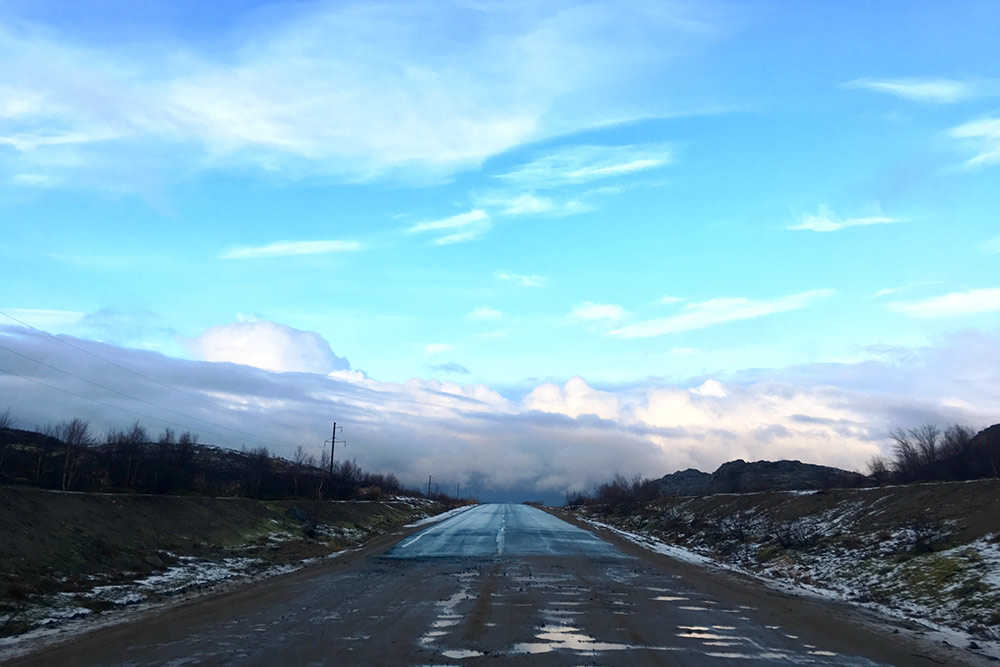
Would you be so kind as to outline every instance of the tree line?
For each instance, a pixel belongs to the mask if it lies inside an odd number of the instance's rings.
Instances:
[[[952,425],[942,429],[930,423],[913,428],[907,429],[897,428],[890,432],[892,446],[889,455],[875,455],[868,463],[870,486],[939,481],[960,481],[1000,476],[1000,424],[977,434],[970,426]],[[640,474],[630,479],[618,474],[612,480],[599,485],[591,492],[567,492],[565,499],[565,506],[598,505],[615,507],[617,511],[627,512],[638,505],[657,499],[663,495],[661,480],[644,478]]]
[[[14,416],[8,410],[0,414],[0,483],[24,484],[49,489],[67,491],[244,496],[259,499],[305,498],[342,500],[386,498],[404,492],[411,496],[424,496],[420,491],[405,490],[395,475],[365,472],[352,459],[330,463],[330,454],[325,450],[318,459],[299,445],[291,460],[272,454],[265,446],[241,451],[200,444],[196,435],[189,432],[177,433],[168,427],[154,436],[138,420],[123,428],[113,428],[102,434],[94,431],[88,421],[76,417],[29,431],[16,429]],[[442,493],[434,499],[452,500]]]
[[[998,472],[1000,453],[1000,443],[985,436],[989,429],[978,436],[973,429],[960,425],[952,425],[942,430],[934,424],[926,424],[910,429],[897,428],[891,432],[892,446],[890,455],[876,455],[868,463],[869,474],[878,482],[901,484],[925,481],[958,481],[1000,476]]]

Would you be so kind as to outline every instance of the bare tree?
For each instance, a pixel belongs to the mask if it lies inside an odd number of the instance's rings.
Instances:
[[[75,417],[71,421],[62,423],[59,428],[60,438],[66,446],[66,451],[62,482],[62,490],[66,491],[70,488],[72,480],[72,473],[74,464],[73,455],[74,450],[92,443],[93,438],[89,430],[89,422]]]
[[[970,444],[976,433],[970,427],[954,424],[946,428],[943,433],[939,449],[942,458],[952,456],[966,454]]]
[[[293,492],[295,496],[299,496],[299,479],[302,472],[306,457],[305,451],[303,445],[298,445],[294,453],[293,460],[294,465],[293,472]]]
[[[16,424],[16,420],[11,410],[8,407],[4,412],[0,413],[0,429],[7,429],[14,428]]]
[[[890,436],[893,440],[893,450],[894,456],[893,467],[904,481],[910,481],[918,475],[920,463],[920,456],[917,448],[911,437],[910,433],[902,429],[897,428],[890,432]]]
[[[880,484],[888,480],[890,472],[890,464],[887,458],[880,454],[877,454],[870,459],[868,463],[869,474]]]
[[[925,424],[909,430],[919,454],[920,463],[925,466],[931,466],[938,461],[938,453],[937,449],[940,432],[937,426],[930,424]]]

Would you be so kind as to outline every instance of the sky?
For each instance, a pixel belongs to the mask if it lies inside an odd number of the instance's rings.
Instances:
[[[0,399],[25,429],[80,414],[100,430],[138,419],[152,429],[196,430],[204,442],[290,454],[299,443],[317,456],[334,420],[343,425],[348,457],[417,485],[429,475],[486,496],[553,498],[591,487],[615,474],[657,476],[690,466],[710,471],[725,461],[789,458],[859,470],[888,445],[891,428],[959,422],[979,429],[1000,420],[1000,159],[1000,5],[994,2],[234,2],[170,2],[8,0],[0,8]]]

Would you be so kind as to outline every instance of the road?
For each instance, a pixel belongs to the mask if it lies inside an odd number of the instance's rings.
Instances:
[[[801,600],[640,550],[629,543],[612,543],[538,509],[521,505],[483,505],[411,534],[388,536],[365,550],[256,585],[180,607],[136,623],[104,629],[25,659],[22,664],[99,665],[481,665],[652,665],[815,664],[819,665],[934,664],[939,658],[851,618],[845,608]]]

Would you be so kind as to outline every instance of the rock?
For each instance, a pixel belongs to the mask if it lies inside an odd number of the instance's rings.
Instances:
[[[316,529],[316,524],[311,521],[307,521],[303,524],[302,529],[304,533],[307,537],[311,538],[315,537]]]
[[[156,568],[163,568],[165,565],[163,561],[158,556],[154,555],[150,555],[145,558],[145,562],[150,565]]]
[[[303,522],[307,522],[310,520],[308,515],[303,511],[296,507],[290,507],[285,513],[286,516],[297,520]]]

